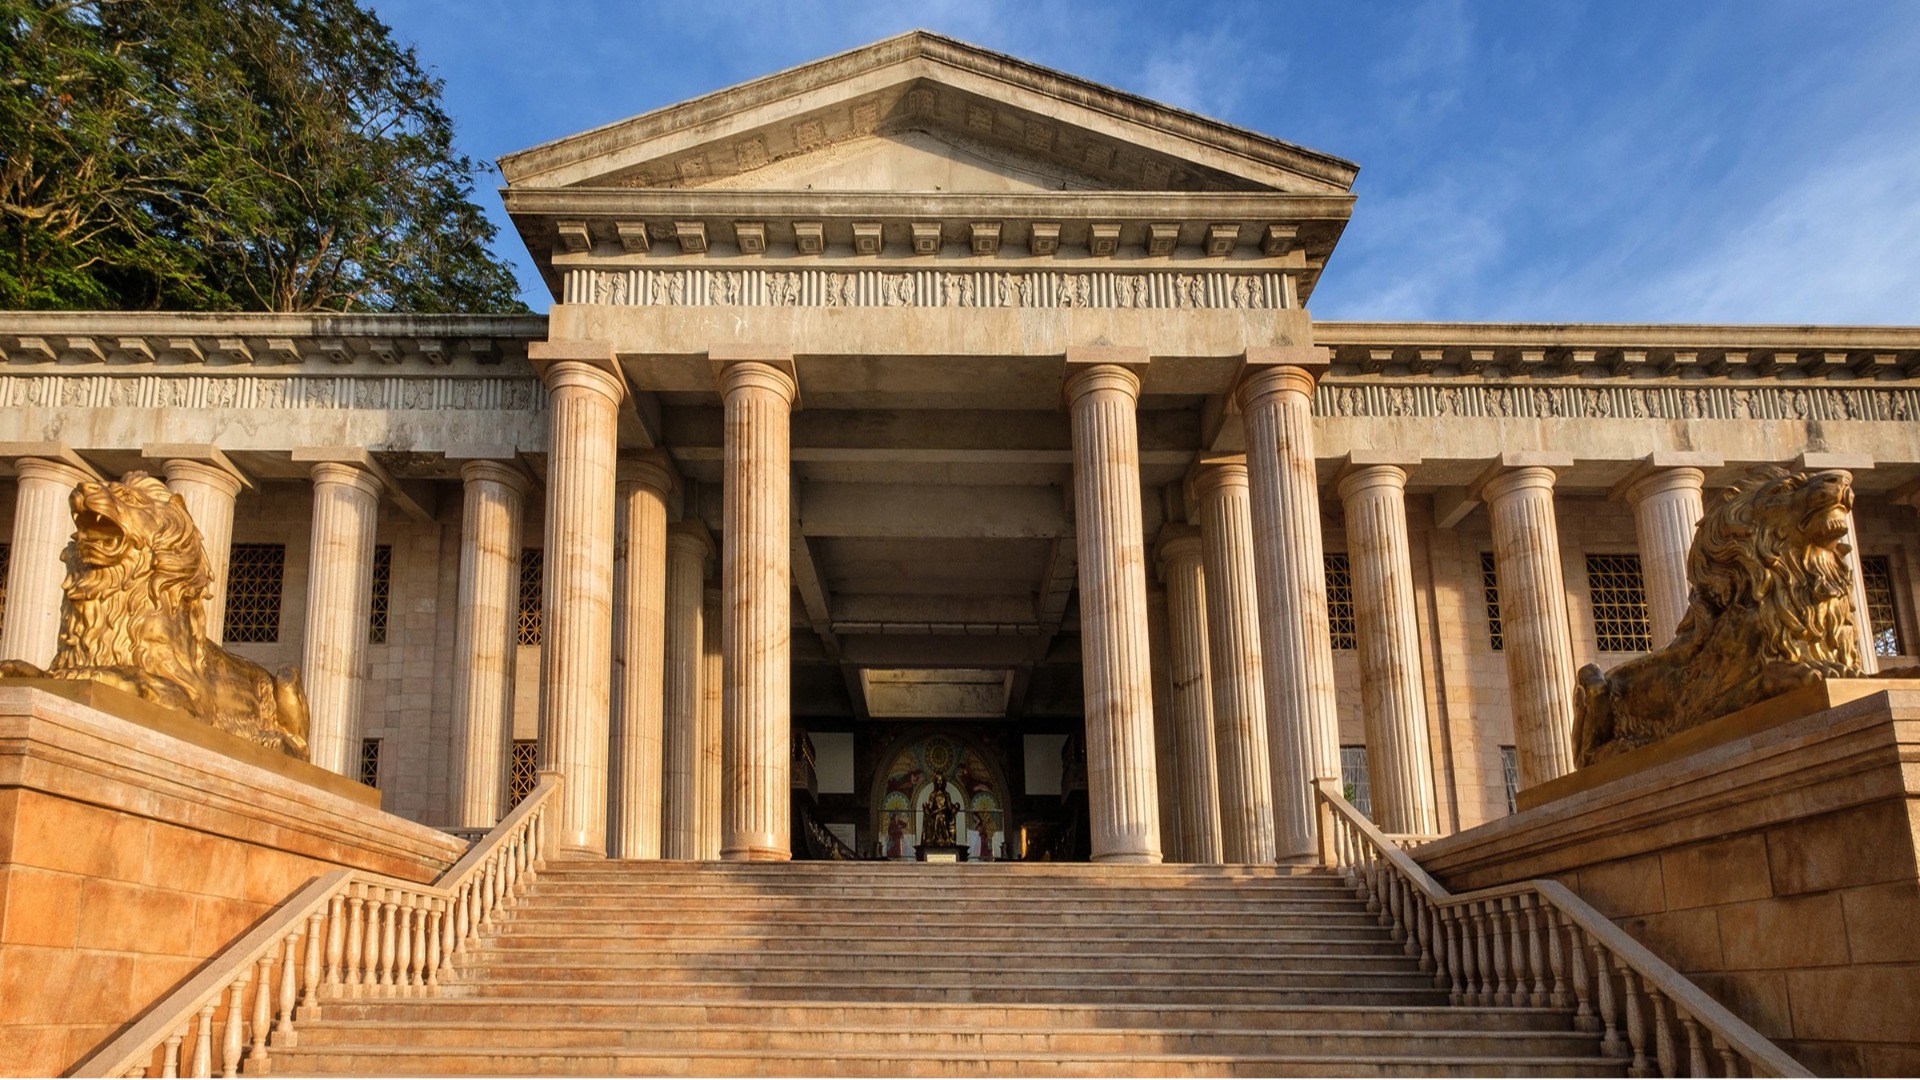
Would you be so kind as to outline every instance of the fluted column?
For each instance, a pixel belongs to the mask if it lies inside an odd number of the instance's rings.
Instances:
[[[616,545],[613,623],[615,693],[611,719],[610,750],[609,856],[624,859],[659,859],[662,841],[664,680],[666,601],[666,500],[675,480],[661,461],[624,461],[616,467]]]
[[[1210,693],[1208,609],[1200,537],[1193,529],[1165,526],[1159,546],[1159,566],[1166,588],[1169,627],[1168,658],[1180,778],[1177,790],[1183,824],[1182,861],[1215,865],[1223,860],[1223,813],[1217,760],[1215,710]]]
[[[1646,590],[1652,646],[1657,649],[1670,643],[1687,608],[1690,588],[1687,573],[1688,554],[1703,511],[1703,470],[1691,467],[1657,468],[1628,486],[1626,495],[1634,511],[1642,571]]]
[[[16,462],[17,488],[3,629],[0,638],[0,659],[19,659],[45,669],[56,656],[65,571],[61,555],[76,530],[69,501],[74,487],[95,477],[73,464],[50,458],[23,458]]]
[[[1272,863],[1276,856],[1274,790],[1261,649],[1248,468],[1242,462],[1204,464],[1193,476],[1193,493],[1198,505],[1205,574],[1213,722],[1219,774],[1223,858],[1230,863]]]
[[[666,542],[666,601],[663,742],[662,857],[670,859],[704,858],[699,845],[698,819],[701,800],[701,733],[705,566],[712,553],[712,543],[697,521],[681,521],[669,527]]]
[[[1553,499],[1554,469],[1545,466],[1525,465],[1503,469],[1484,484],[1482,491],[1491,519],[1503,641],[1516,745],[1519,786],[1530,787],[1562,775],[1574,768],[1571,745],[1574,662]]]
[[[213,462],[178,458],[163,461],[162,469],[168,488],[181,498],[201,535],[210,578],[209,593],[205,605],[205,635],[214,642],[224,641],[224,620],[235,500],[243,485],[241,477],[231,470]]]
[[[1260,641],[1274,801],[1276,854],[1279,859],[1312,858],[1317,851],[1315,809],[1309,785],[1314,778],[1339,778],[1339,748],[1319,501],[1311,423],[1311,402],[1317,376],[1306,368],[1290,364],[1251,363],[1239,390],[1246,432],[1252,542],[1260,617]]]
[[[723,610],[722,621],[723,715],[725,767],[721,857],[733,860],[785,860],[791,858],[790,567],[789,531],[790,467],[789,423],[797,386],[790,369],[757,359],[726,362],[720,371],[725,408],[722,566]]]
[[[1070,414],[1073,450],[1091,845],[1093,861],[1160,862],[1158,812],[1148,653],[1137,418],[1138,376],[1118,363],[1072,363],[1065,389]]]
[[[556,833],[559,852],[576,857],[604,857],[606,850],[614,569],[615,465],[618,409],[626,388],[612,366],[611,350],[591,352],[582,343],[535,343],[529,349],[549,390],[549,449],[545,530],[540,767],[560,772],[563,778]]]
[[[1167,591],[1150,582],[1146,592],[1157,790],[1161,848],[1164,862],[1190,862],[1186,854],[1185,824],[1181,804],[1181,770],[1168,651],[1170,630]]]
[[[1355,603],[1361,687],[1373,817],[1384,832],[1434,835],[1438,830],[1427,728],[1427,711],[1416,616],[1405,503],[1406,471],[1392,463],[1351,467],[1337,484],[1344,506]]]
[[[701,620],[700,698],[697,735],[698,759],[693,827],[696,858],[711,861],[721,858],[721,824],[723,815],[724,751],[722,637],[722,592],[717,588],[704,589]]]
[[[512,738],[513,675],[516,644],[519,561],[527,480],[520,470],[500,461],[470,460],[462,464],[463,505],[453,686],[452,740],[449,783],[454,824],[467,828],[491,828],[504,815],[508,790],[507,750]]]
[[[373,556],[381,483],[369,470],[346,462],[315,463],[310,470],[314,491],[302,672],[310,713],[310,761],[344,776],[358,779]]]

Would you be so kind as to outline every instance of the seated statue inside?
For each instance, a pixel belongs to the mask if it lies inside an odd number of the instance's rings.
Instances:
[[[930,795],[921,808],[923,820],[920,841],[922,847],[953,846],[957,844],[955,829],[956,807],[948,792],[944,776],[936,775]]]

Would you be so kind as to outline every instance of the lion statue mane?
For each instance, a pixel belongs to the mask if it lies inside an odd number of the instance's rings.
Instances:
[[[100,682],[184,712],[219,729],[303,760],[308,756],[308,707],[297,669],[289,666],[272,675],[260,665],[226,651],[206,636],[205,608],[211,581],[202,539],[183,501],[158,479],[137,470],[116,481],[80,483],[69,498],[77,530],[62,555],[67,569],[57,654],[47,671],[21,660],[0,661],[0,675],[85,679]]]
[[[1862,677],[1845,539],[1853,500],[1850,474],[1844,471],[1794,472],[1770,465],[1751,469],[1706,508],[1688,556],[1689,606],[1670,645],[1604,673],[1590,663],[1578,672],[1573,742],[1577,763],[1583,767],[1827,677]]]

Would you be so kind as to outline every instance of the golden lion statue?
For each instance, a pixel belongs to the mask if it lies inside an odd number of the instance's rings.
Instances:
[[[212,643],[205,634],[205,606],[211,581],[202,539],[182,500],[161,481],[137,470],[116,481],[79,483],[69,499],[77,530],[62,555],[67,568],[58,652],[45,672],[20,659],[0,662],[0,675],[94,680],[184,712],[219,729],[305,761],[308,755],[308,708],[297,669],[285,666],[277,675]]]
[[[1765,465],[1751,470],[1706,509],[1689,553],[1690,603],[1670,645],[1604,673],[1590,663],[1579,671],[1573,739],[1577,764],[1583,767],[1827,677],[1862,677],[1845,540],[1853,499],[1850,474],[1844,471],[1796,472]]]

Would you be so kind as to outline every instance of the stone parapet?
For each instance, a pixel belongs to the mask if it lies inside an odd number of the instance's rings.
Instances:
[[[0,1075],[54,1075],[75,1062],[312,877],[339,868],[358,869],[424,883],[435,879],[459,859],[467,845],[444,833],[379,811],[354,794],[357,786],[316,768],[268,754],[211,728],[204,729],[110,690],[76,682],[56,693],[29,683],[0,683],[0,1001]],[[127,712],[132,720],[109,714],[86,700]]]
[[[1903,680],[1869,696],[1775,724],[1419,848],[1414,855],[1447,888],[1458,892],[1543,877],[1560,881],[1809,1067],[1821,1075],[1904,1075],[1920,1070],[1920,956],[1911,928],[1920,922],[1920,780],[1908,765],[1920,752],[1920,683]]]

